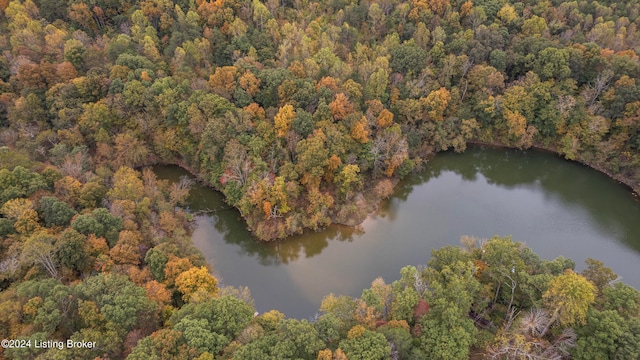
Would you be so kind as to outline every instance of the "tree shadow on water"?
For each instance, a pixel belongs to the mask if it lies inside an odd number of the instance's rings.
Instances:
[[[594,224],[605,233],[615,236],[626,245],[640,252],[640,224],[637,220],[640,216],[640,202],[634,198],[630,191],[605,175],[576,162],[566,160],[547,151],[486,148],[479,146],[472,146],[463,154],[448,153],[438,154],[427,166],[423,173],[408,185],[417,185],[439,176],[446,171],[453,172],[466,181],[475,181],[481,175],[489,184],[508,189],[525,189],[542,193],[546,201],[558,202],[565,208],[586,212]],[[404,191],[411,193],[411,189]]]
[[[261,265],[268,266],[274,266],[293,262],[300,258],[310,258],[320,254],[333,241],[353,241],[355,237],[364,233],[361,227],[353,227],[338,225],[333,225],[319,231],[306,231],[302,234],[289,237],[278,241],[262,242],[253,237],[247,229],[246,223],[241,217],[236,209],[230,209],[225,211],[217,213],[209,218],[214,228],[222,237],[225,243],[236,245],[240,254],[257,258]]]

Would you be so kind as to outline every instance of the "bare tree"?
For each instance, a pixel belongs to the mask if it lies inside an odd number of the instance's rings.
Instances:
[[[30,238],[25,244],[21,256],[22,262],[29,265],[38,264],[44,268],[50,276],[56,279],[59,279],[58,266],[55,254],[55,248],[53,244],[56,240],[46,235],[38,234]]]
[[[60,168],[63,176],[70,176],[74,178],[84,180],[83,176],[84,172],[83,169],[87,161],[87,155],[86,151],[81,151],[83,152],[78,152],[73,155],[66,155]]]
[[[516,326],[511,330],[511,327],[514,322],[514,316],[509,316],[509,319],[503,330],[504,332],[498,343],[488,348],[487,358],[492,359],[501,359],[560,360],[568,357],[570,354],[568,350],[575,346],[576,335],[573,329],[567,328],[559,335],[550,341],[546,340],[545,337],[549,324],[554,321],[544,309],[533,309],[524,313],[519,319]]]
[[[19,268],[20,262],[17,255],[13,254],[1,262],[0,263],[0,277],[9,278],[13,278],[13,277]]]
[[[596,102],[596,101],[600,94],[610,86],[610,82],[614,75],[613,71],[608,69],[600,73],[599,73],[594,83],[586,86],[582,92],[582,96],[584,97],[587,108],[595,115],[599,109],[599,107]]]
[[[544,309],[537,308],[530,311],[526,312],[522,318],[520,323],[520,327],[521,331],[534,337],[539,337],[543,336],[546,327],[550,320],[548,314]]]
[[[577,103],[575,98],[573,96],[569,95],[560,95],[558,98],[558,103],[557,101],[556,109],[560,112],[561,116],[565,117],[569,115],[570,111],[572,111]]]
[[[181,204],[187,199],[190,190],[195,181],[187,176],[181,176],[179,181],[171,185],[169,195],[171,203],[175,206],[176,205]]]
[[[223,176],[226,181],[238,181],[242,187],[244,186],[252,168],[252,164],[246,148],[236,140],[232,139],[225,147],[223,160],[226,165],[227,170]]]
[[[422,296],[424,295],[428,288],[427,284],[424,281],[421,275],[423,273],[423,269],[420,265],[416,271],[413,275],[414,279],[414,288],[419,295]]]

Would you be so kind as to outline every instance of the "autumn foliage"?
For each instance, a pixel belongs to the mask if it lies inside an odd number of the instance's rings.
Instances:
[[[377,283],[359,299],[329,296],[314,323],[265,314],[254,317],[254,307],[219,284],[190,240],[192,215],[183,210],[190,181],[169,184],[143,168],[156,163],[178,164],[223,193],[258,239],[271,240],[354,220],[353,199],[373,203],[390,196],[397,181],[424,166],[437,151],[463,151],[470,140],[521,148],[543,147],[602,171],[638,191],[640,187],[640,68],[638,61],[640,6],[635,1],[511,2],[429,0],[346,2],[195,0],[94,1],[0,0],[0,315],[0,338],[97,341],[95,349],[0,349],[1,358],[214,358],[233,359],[306,358],[363,359],[405,358],[466,359],[472,352],[494,358],[638,358],[638,293],[623,284],[610,283],[611,274],[594,263],[583,275],[559,260],[550,264],[497,239],[463,253],[448,252],[457,261],[428,269],[406,268],[390,287]],[[512,274],[500,264],[505,255],[520,265],[522,271]]]

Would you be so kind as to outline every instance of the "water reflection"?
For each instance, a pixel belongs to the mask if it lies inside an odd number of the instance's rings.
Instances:
[[[640,234],[637,222],[640,217],[640,204],[630,191],[605,175],[577,163],[564,160],[554,155],[538,151],[498,150],[478,147],[470,149],[473,153],[473,161],[467,161],[464,154],[447,153],[439,155],[430,163],[429,177],[420,177],[418,181],[410,180],[410,186],[414,186],[433,178],[437,178],[444,171],[451,171],[469,181],[476,181],[478,173],[486,178],[488,183],[508,189],[523,187],[539,190],[547,199],[559,202],[568,208],[587,211],[592,221],[598,225],[600,229],[640,252]]]
[[[331,226],[319,232],[309,232],[291,237],[283,241],[264,243],[256,241],[246,229],[246,225],[236,210],[229,210],[222,213],[207,216],[213,224],[216,231],[223,236],[225,243],[239,246],[239,254],[255,257],[262,266],[274,266],[292,263],[302,256],[304,258],[310,258],[320,254],[328,246],[330,241],[353,241],[355,237],[364,233],[361,227]]]
[[[546,152],[472,148],[463,154],[448,153],[440,154],[426,165],[423,171],[399,183],[393,197],[383,203],[378,214],[371,216],[359,227],[331,226],[319,232],[308,232],[283,241],[264,244],[254,241],[236,209],[223,210],[227,207],[219,193],[199,185],[193,190],[189,203],[193,210],[211,209],[220,210],[198,219],[198,228],[193,234],[194,243],[201,249],[225,284],[249,286],[260,312],[275,308],[292,317],[309,317],[316,311],[323,296],[332,293],[356,296],[379,275],[389,281],[395,280],[402,265],[427,263],[431,249],[457,244],[461,235],[484,237],[513,235],[516,240],[525,242],[544,258],[551,259],[560,255],[573,258],[579,265],[588,257],[598,258],[623,276],[625,282],[640,288],[640,279],[636,276],[640,266],[640,205],[627,190],[604,176],[578,164],[565,161]],[[185,173],[182,169],[158,166],[155,171],[162,178],[176,179]]]
[[[603,232],[608,232],[628,246],[640,251],[640,237],[636,223],[640,216],[639,202],[632,197],[627,189],[605,176],[579,164],[561,159],[555,155],[535,150],[523,151],[508,149],[487,149],[482,146],[472,146],[464,154],[446,153],[440,154],[425,165],[424,170],[399,183],[391,200],[382,202],[377,217],[393,222],[397,218],[399,208],[416,188],[442,176],[443,172],[451,172],[458,175],[466,182],[477,182],[479,174],[489,184],[511,189],[522,187],[536,189],[543,193],[546,199],[560,202],[570,208],[586,210]],[[262,266],[270,266],[290,263],[302,256],[308,258],[318,255],[333,241],[351,241],[364,235],[363,227],[352,227],[332,225],[319,232],[308,231],[301,235],[293,236],[285,240],[266,244],[257,242],[246,229],[246,225],[237,211],[225,204],[221,194],[198,183],[191,192],[189,203],[192,210],[214,210],[209,216],[216,231],[222,234],[225,242],[239,246],[239,254],[256,257]],[[177,167],[157,165],[154,169],[160,178],[174,180],[189,173]]]
[[[330,241],[350,242],[365,233],[362,226],[353,227],[338,225],[332,225],[318,232],[307,231],[303,234],[293,236],[283,241],[264,243],[258,242],[252,237],[238,211],[226,204],[221,194],[197,182],[192,189],[188,200],[189,210],[206,213],[203,217],[209,220],[218,234],[222,235],[224,242],[228,244],[233,244],[239,247],[238,254],[251,256],[257,258],[260,264],[264,266],[274,266],[282,264],[288,264],[296,260],[301,256],[305,258],[310,258],[319,254],[328,246]],[[154,171],[160,178],[175,181],[182,176],[189,175],[186,171],[178,167],[170,166],[155,166]],[[379,215],[383,218],[388,213],[385,208]]]

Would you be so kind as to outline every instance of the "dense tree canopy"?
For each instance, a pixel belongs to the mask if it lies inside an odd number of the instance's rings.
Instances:
[[[498,238],[462,249],[447,248],[435,251],[427,267],[406,266],[391,285],[377,279],[360,299],[329,295],[313,321],[287,319],[276,311],[257,315],[244,292],[221,285],[190,242],[191,215],[180,209],[188,195],[189,180],[168,184],[143,167],[157,163],[178,164],[223,193],[259,240],[272,240],[335,223],[358,224],[390,192],[397,180],[418,169],[438,151],[464,151],[469,140],[521,148],[542,147],[584,163],[640,191],[640,64],[640,2],[423,1],[386,1],[108,0],[1,0],[0,5],[0,314],[0,338],[96,341],[96,349],[0,349],[0,358],[48,358],[313,359],[454,359],[483,354],[491,358],[637,358],[640,352],[639,292],[615,280],[615,274],[593,259],[581,275],[569,259],[542,260],[521,244]]]
[[[440,150],[463,151],[469,139],[518,147],[541,146],[586,163],[638,189],[638,127],[634,119],[640,94],[635,83],[638,75],[635,1],[616,9],[590,2],[537,5],[528,3],[414,2],[353,4],[345,2],[299,6],[292,3],[234,2],[123,1],[56,5],[49,1],[5,1],[1,10],[6,14],[2,69],[2,118],[4,143],[60,168],[61,179],[55,179],[56,198],[77,205],[99,206],[104,197],[121,204],[140,194],[135,184],[117,185],[107,194],[100,187],[112,171],[114,185],[131,177],[121,166],[136,167],[158,161],[181,164],[225,193],[230,204],[239,208],[256,237],[267,240],[284,237],[321,222],[349,222],[364,215],[350,210],[350,200],[359,194],[373,207],[379,198],[369,191],[390,178],[402,177]],[[10,167],[0,180],[2,201],[28,196],[47,185],[37,172],[30,172],[24,167]],[[274,177],[281,177],[292,191],[285,211],[268,198],[256,205],[255,188],[268,186]],[[316,219],[318,194],[326,198],[322,219]],[[103,170],[97,178],[86,178],[86,171]],[[352,180],[355,166],[360,170],[355,188]]]

